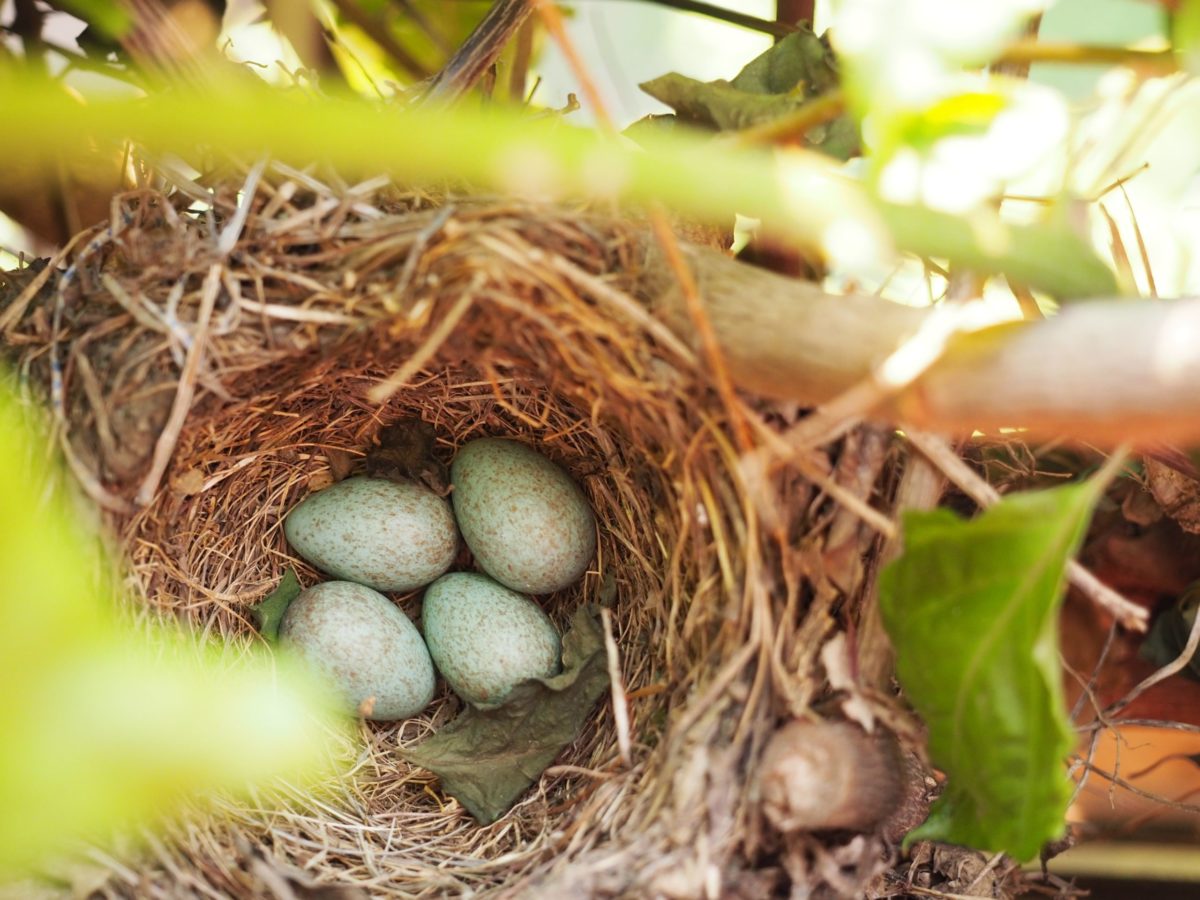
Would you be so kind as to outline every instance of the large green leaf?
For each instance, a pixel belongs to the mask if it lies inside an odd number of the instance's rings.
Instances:
[[[910,701],[928,725],[931,761],[947,775],[946,787],[926,821],[907,840],[933,839],[1011,854],[1022,860],[1034,857],[1045,842],[1061,835],[1071,788],[1063,763],[1074,743],[1062,696],[1058,658],[1057,616],[1066,565],[1082,539],[1097,490],[1091,483],[1010,496],[969,523],[946,510],[905,515],[905,553],[880,575],[881,612],[896,649],[898,677]]]

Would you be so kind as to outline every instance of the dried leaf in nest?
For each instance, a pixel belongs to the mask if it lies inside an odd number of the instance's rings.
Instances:
[[[1148,484],[1151,492],[1166,514],[1175,520],[1184,531],[1194,534],[1200,533],[1200,483],[1174,466],[1170,466],[1151,458],[1145,458],[1145,468]]]
[[[441,778],[444,791],[458,800],[481,824],[488,824],[502,816],[578,734],[609,681],[603,635],[595,613],[583,607],[576,612],[563,642],[563,673],[550,678],[529,680],[515,687],[508,701],[499,708],[483,711],[470,708],[428,740],[398,753],[406,761],[430,770]]]
[[[432,425],[417,417],[406,417],[380,431],[379,446],[366,455],[367,475],[399,481],[413,481],[423,485],[441,496],[450,493],[445,464],[434,455],[436,432]]]

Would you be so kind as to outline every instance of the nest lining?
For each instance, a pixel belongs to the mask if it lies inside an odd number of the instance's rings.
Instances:
[[[200,896],[253,891],[255,860],[379,895],[420,896],[479,891],[695,896],[780,875],[753,805],[751,768],[778,716],[806,713],[826,689],[815,660],[840,603],[856,595],[874,535],[787,467],[750,465],[729,436],[725,409],[701,364],[646,311],[653,299],[639,294],[642,243],[632,225],[572,211],[374,191],[339,190],[284,176],[263,179],[238,225],[237,185],[217,189],[210,209],[185,211],[164,195],[144,190],[120,198],[111,222],[77,243],[67,275],[0,308],[0,328],[30,381],[63,384],[49,394],[72,468],[120,533],[144,610],[179,616],[232,644],[252,639],[247,613],[293,564],[307,585],[323,577],[289,554],[281,518],[306,493],[352,472],[380,428],[416,414],[435,426],[446,458],[464,441],[483,435],[516,436],[571,470],[589,497],[601,526],[598,558],[583,582],[543,604],[559,626],[581,601],[611,604],[634,764],[626,766],[611,704],[598,709],[583,734],[512,813],[483,828],[438,792],[432,776],[398,761],[393,748],[422,737],[453,717],[457,701],[443,690],[428,711],[409,721],[365,725],[354,771],[328,801],[297,795],[281,805],[226,802],[204,827],[179,826],[131,889]],[[887,442],[853,433],[831,477],[869,502],[881,470]],[[794,412],[742,398],[758,429],[780,427]],[[860,881],[885,867],[887,852],[870,840],[860,849]],[[396,599],[412,615],[420,592]],[[396,388],[383,403],[373,394],[381,384]],[[837,559],[844,578],[822,570]]]

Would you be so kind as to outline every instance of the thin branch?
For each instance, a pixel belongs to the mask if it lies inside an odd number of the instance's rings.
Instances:
[[[776,22],[786,26],[802,23],[812,28],[815,16],[816,0],[776,0],[776,13],[775,18]]]
[[[422,101],[452,102],[472,88],[499,57],[508,41],[526,21],[533,9],[531,0],[498,0],[432,81],[422,97]]]
[[[796,26],[780,22],[771,21],[697,0],[641,0],[647,3],[687,12],[695,13],[711,18],[780,38],[785,37],[797,30]]]
[[[915,447],[941,470],[945,476],[981,507],[985,508],[999,501],[1001,495],[971,468],[940,437],[913,429],[906,429],[906,436]],[[1126,599],[1099,579],[1075,560],[1069,560],[1066,570],[1068,580],[1092,602],[1110,612],[1125,626],[1135,631],[1145,632],[1149,613],[1140,606]]]
[[[1178,656],[1171,662],[1157,670],[1137,685],[1123,698],[1110,706],[1106,711],[1110,717],[1120,712],[1150,688],[1187,667],[1200,647],[1200,616],[1197,616],[1192,625],[1187,642]]]
[[[1112,772],[1100,768],[1091,763],[1081,761],[1085,768],[1117,786],[1125,789],[1137,795],[1174,809],[1191,813],[1200,813],[1200,805],[1179,802],[1172,799],[1140,788]]]
[[[1178,69],[1178,58],[1172,50],[1145,50],[1113,46],[1104,46],[1046,42],[1038,40],[1020,40],[1003,50],[998,62],[1012,64],[1051,63],[1078,65],[1121,65],[1158,74],[1173,72]]]

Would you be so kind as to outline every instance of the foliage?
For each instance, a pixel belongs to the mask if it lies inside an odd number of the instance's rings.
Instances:
[[[7,686],[0,700],[0,875],[18,870],[79,839],[107,837],[111,830],[168,811],[183,799],[210,788],[233,788],[277,774],[301,775],[323,762],[329,722],[316,712],[325,707],[324,694],[298,671],[251,653],[244,658],[161,631],[138,633],[116,621],[112,607],[110,569],[95,537],[83,532],[55,473],[47,471],[39,443],[6,394],[0,404],[0,562],[6,581],[0,595],[0,682]]]
[[[61,146],[84,146],[80,134],[101,145],[132,139],[152,151],[184,154],[204,166],[202,147],[240,155],[269,153],[303,167],[319,160],[362,175],[386,172],[415,182],[455,177],[488,188],[547,199],[587,198],[599,201],[662,202],[693,217],[726,224],[736,211],[751,211],[778,234],[823,251],[850,267],[885,262],[890,244],[931,253],[944,244],[946,258],[982,273],[1010,273],[1047,292],[1066,297],[1103,295],[1115,290],[1113,275],[1063,220],[1025,226],[1003,223],[995,212],[980,211],[964,229],[958,216],[914,206],[876,203],[869,194],[816,153],[797,150],[778,157],[764,150],[723,148],[695,135],[662,134],[647,142],[644,153],[561,122],[538,121],[498,110],[384,110],[361,101],[254,88],[238,82],[214,92],[157,94],[140,99],[94,99],[81,106],[52,84],[0,82],[7,124],[23,136],[8,152],[13,165],[51,162]],[[1041,248],[1052,248],[1058,255],[1043,258]]]
[[[1061,835],[1071,788],[1062,764],[1074,743],[1062,696],[1058,659],[1057,611],[1063,588],[1065,566],[1081,542],[1098,489],[1091,483],[1010,496],[969,523],[945,509],[905,516],[905,553],[880,575],[880,601],[884,622],[896,648],[898,676],[907,696],[929,726],[929,756],[947,775],[947,785],[927,821],[906,840],[936,839],[987,850],[1003,850],[1023,860],[1035,856],[1044,843]]]

